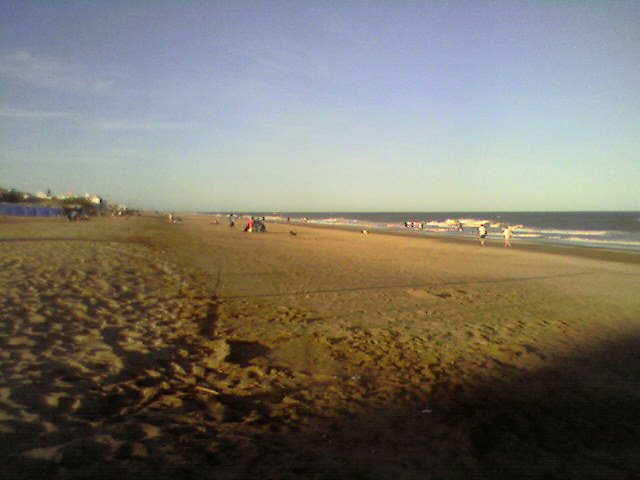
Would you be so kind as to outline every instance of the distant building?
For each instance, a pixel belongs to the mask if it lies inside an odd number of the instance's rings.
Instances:
[[[95,205],[100,205],[102,202],[102,198],[97,195],[91,195],[87,193],[86,195],[85,193],[85,198]]]

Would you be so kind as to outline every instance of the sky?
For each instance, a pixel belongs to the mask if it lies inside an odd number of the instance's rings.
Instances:
[[[0,1],[0,186],[32,192],[99,194],[111,202],[142,209],[188,211],[455,211],[640,210],[640,1],[180,1]]]

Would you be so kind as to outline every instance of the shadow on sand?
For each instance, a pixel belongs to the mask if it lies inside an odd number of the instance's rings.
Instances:
[[[226,414],[218,419],[218,428],[203,428],[188,410],[201,410],[207,405],[189,400],[168,416],[140,415],[140,408],[108,425],[92,407],[92,423],[77,423],[69,415],[53,414],[38,428],[12,421],[0,436],[3,460],[2,478],[169,478],[356,479],[493,479],[500,478],[557,479],[636,479],[640,471],[640,335],[611,344],[599,346],[576,356],[528,373],[510,366],[502,381],[481,380],[474,386],[457,384],[452,380],[438,382],[429,398],[418,398],[343,415],[324,416],[317,413],[301,427],[270,415],[270,404],[282,401],[282,395],[222,396],[218,401],[225,404]],[[92,441],[79,442],[61,459],[17,458],[10,453],[27,445],[46,449],[47,440],[61,441],[63,437],[87,433],[92,429]],[[122,443],[116,454],[109,453],[97,437],[108,432]],[[18,404],[29,398],[28,387],[14,391],[10,399]],[[236,344],[234,361],[249,365],[251,358],[239,352]],[[76,378],[83,388],[93,391],[99,387]],[[260,354],[259,345],[250,345],[252,354]],[[105,398],[105,415],[113,408]]]
[[[283,433],[268,433],[246,451],[235,453],[248,462],[240,478],[274,478],[369,479],[500,479],[505,478],[550,479],[640,479],[640,335],[619,342],[601,346],[530,373],[513,369],[501,382],[480,381],[474,388],[446,381],[436,385],[430,398],[420,398],[402,405],[394,404],[318,423],[319,428]]]

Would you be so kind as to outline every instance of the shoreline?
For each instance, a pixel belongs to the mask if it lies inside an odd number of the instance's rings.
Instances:
[[[353,228],[357,230],[405,232],[438,237],[460,236],[475,238],[476,228],[481,222],[490,223],[488,238],[502,239],[500,226],[509,223],[514,231],[514,240],[531,242],[532,244],[577,246],[590,248],[640,252],[640,212],[614,212],[443,212],[444,216],[437,212],[422,212],[427,218],[424,229],[416,227],[424,222],[412,222],[408,229],[405,220],[412,217],[410,212],[339,212],[309,213],[308,223],[312,224]],[[464,233],[452,227],[453,219],[460,218],[465,228]],[[296,213],[291,218],[298,223],[307,221],[301,213]],[[283,222],[286,217],[267,215],[269,221]],[[259,217],[265,214],[254,214]]]
[[[512,248],[533,252],[572,256],[583,258],[635,264],[640,262],[640,251],[590,246],[535,242],[515,237],[512,241]],[[368,230],[368,235],[383,235],[422,239],[427,241],[446,242],[465,244],[478,244],[477,239],[469,237],[458,237],[434,234],[422,235],[409,231],[386,231],[379,229]],[[286,225],[314,229],[323,229],[347,231],[357,233],[362,231],[356,227],[333,225],[312,224],[299,221],[280,221],[270,222],[266,220],[267,229],[269,224]],[[487,238],[486,246],[502,246],[502,241],[496,238]],[[228,218],[224,215],[191,214],[206,217],[215,216],[224,220]],[[221,221],[220,224],[227,224]]]
[[[512,239],[512,249],[537,253],[545,253],[563,256],[572,256],[580,258],[635,264],[640,262],[640,251],[592,246],[537,242],[517,238]],[[381,235],[404,238],[414,238],[429,241],[467,245],[478,244],[477,238],[469,237],[459,237],[435,234],[425,235],[420,235],[410,231],[386,231],[378,229],[368,231],[368,235]],[[361,234],[361,230],[356,227],[337,225],[312,224],[300,221],[270,221],[266,220],[267,230],[270,225],[290,225],[301,228],[344,231]],[[59,222],[66,223],[67,219],[57,218],[13,217],[0,217],[0,223],[13,224],[36,222]],[[227,226],[227,216],[222,214],[208,214],[188,212],[180,212],[175,215],[182,215],[188,218],[205,218],[216,217],[222,226]],[[488,237],[486,247],[503,247],[501,239]],[[141,217],[154,218],[165,218],[166,214],[155,212],[142,212]],[[110,217],[97,217],[96,219],[106,220]],[[239,223],[246,222],[243,217]]]

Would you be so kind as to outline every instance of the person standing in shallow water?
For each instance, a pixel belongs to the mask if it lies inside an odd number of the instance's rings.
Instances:
[[[513,235],[513,233],[509,226],[506,226],[504,230],[503,229],[504,242],[504,246],[506,247],[510,247],[511,245],[510,240]]]
[[[480,243],[480,244],[483,248],[485,245],[485,240],[487,233],[486,225],[482,224],[478,227],[478,236]]]

